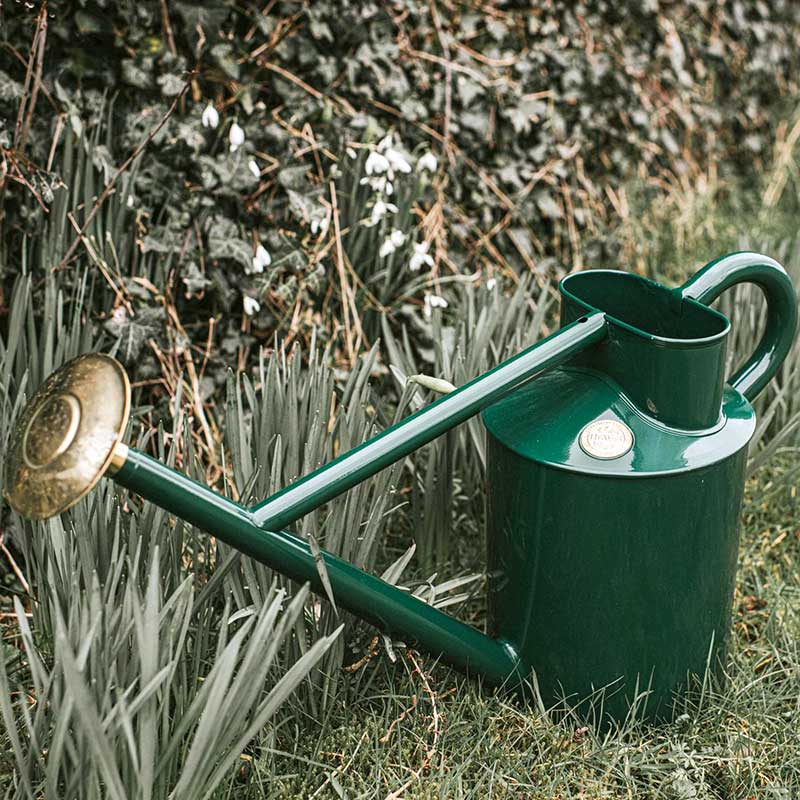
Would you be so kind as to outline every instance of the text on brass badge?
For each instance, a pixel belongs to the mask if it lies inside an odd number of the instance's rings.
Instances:
[[[595,458],[606,460],[618,458],[626,454],[633,445],[633,434],[629,427],[623,423],[616,420],[605,419],[595,421],[585,426],[580,435],[579,442],[582,449],[589,455]]]

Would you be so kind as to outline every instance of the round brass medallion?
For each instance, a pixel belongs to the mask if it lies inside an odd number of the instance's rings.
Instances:
[[[579,435],[579,443],[584,452],[594,458],[602,460],[610,460],[618,458],[629,452],[634,443],[633,433],[629,427],[620,421],[612,419],[601,419],[586,425]]]
[[[126,428],[130,409],[130,385],[125,371],[115,359],[103,354],[87,354],[71,360],[50,376],[31,398],[9,440],[4,467],[4,493],[10,505],[23,516],[41,519],[60,513],[73,505],[94,486],[109,466],[113,453]]]

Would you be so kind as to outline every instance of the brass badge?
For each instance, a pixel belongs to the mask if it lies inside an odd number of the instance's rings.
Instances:
[[[582,429],[579,439],[579,443],[584,452],[596,459],[607,460],[619,458],[629,452],[633,445],[634,439],[631,429],[623,423],[612,419],[595,420]]]

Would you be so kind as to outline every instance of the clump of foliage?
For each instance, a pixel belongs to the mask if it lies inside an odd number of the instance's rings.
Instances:
[[[99,173],[93,187],[86,186],[74,215],[79,225],[118,167],[151,135],[129,176],[122,228],[137,231],[129,242],[113,240],[126,284],[138,275],[154,284],[118,287],[134,295],[108,330],[130,342],[154,338],[168,348],[171,324],[158,310],[158,292],[173,301],[191,341],[210,342],[210,355],[246,362],[251,344],[290,328],[294,335],[347,334],[342,353],[351,361],[358,343],[369,347],[379,329],[360,316],[372,308],[393,310],[409,290],[409,249],[419,240],[431,255],[433,276],[508,269],[552,276],[564,266],[613,264],[621,253],[612,223],[629,208],[624,185],[634,177],[661,182],[718,164],[725,174],[752,174],[765,164],[778,110],[796,90],[799,9],[791,2],[725,4],[648,2],[631,9],[601,0],[564,4],[543,1],[525,10],[508,3],[401,2],[271,3],[150,3],[56,0],[5,11],[1,146],[10,174],[22,182],[6,186],[17,197],[33,189],[41,202],[6,204],[3,241],[6,289],[24,245],[30,247],[61,180],[74,190],[61,143],[68,134],[93,136],[90,157]],[[385,261],[358,223],[372,212],[351,189],[359,185],[346,151],[362,154],[393,130],[412,164],[431,151],[438,161],[421,198],[413,188],[382,200],[397,205],[404,247]],[[157,353],[134,346],[128,361],[148,379],[163,372]],[[91,258],[81,242],[67,257],[66,265]],[[422,228],[418,239],[409,226],[411,212]],[[271,263],[253,262],[260,245]]]

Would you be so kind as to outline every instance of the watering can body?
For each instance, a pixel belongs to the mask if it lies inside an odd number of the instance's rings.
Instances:
[[[11,506],[25,516],[42,519],[64,511],[86,494],[103,475],[293,579],[302,582],[383,630],[490,682],[519,688],[534,683],[547,707],[564,701],[608,720],[624,718],[643,696],[650,719],[669,716],[673,697],[691,678],[721,668],[728,634],[737,549],[737,529],[748,443],[756,426],[751,402],[778,371],[793,342],[798,310],[792,283],[778,262],[756,253],[737,253],[710,263],[682,286],[672,290],[638,276],[603,270],[575,273],[562,280],[561,330],[249,508],[123,444],[130,408],[130,384],[120,364],[102,353],[79,356],[49,377],[27,404],[6,447],[4,492]],[[284,530],[286,526],[480,412],[487,432],[489,631],[487,635]],[[726,382],[724,373],[730,321],[709,306],[720,293],[740,282],[757,283],[768,300],[764,332],[753,354]]]
[[[633,710],[648,719],[668,718],[691,677],[720,672],[725,661],[738,549],[738,526],[748,446],[756,425],[755,413],[745,394],[759,391],[748,366],[739,380],[743,392],[725,382],[726,345],[730,326],[726,318],[691,296],[689,286],[681,294],[630,273],[598,271],[570,275],[561,283],[563,325],[599,308],[606,313],[609,334],[601,341],[482,412],[487,434],[488,557],[490,633],[517,643],[521,659],[532,666],[543,702],[549,707],[564,704],[621,720]],[[787,308],[783,322],[795,325]]]

